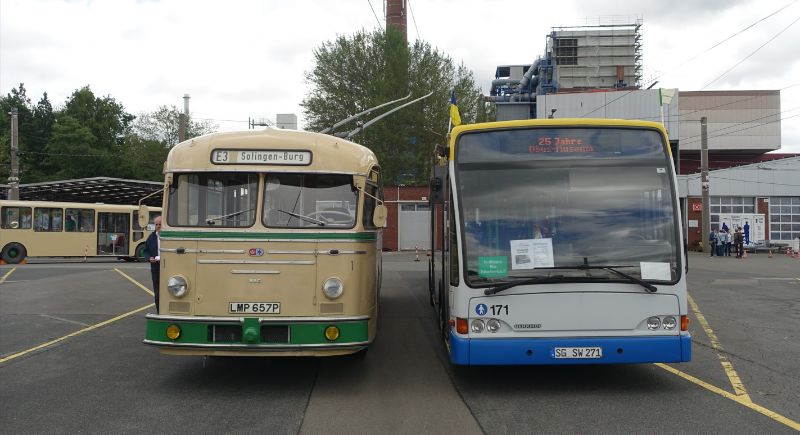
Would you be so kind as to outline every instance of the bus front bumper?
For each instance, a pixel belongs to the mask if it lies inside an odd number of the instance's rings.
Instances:
[[[691,360],[691,338],[689,334],[665,337],[618,337],[576,338],[548,338],[544,339],[530,338],[506,339],[471,339],[458,335],[451,328],[449,345],[451,363],[458,365],[554,365],[577,364],[614,364],[687,362]],[[602,358],[556,358],[556,348],[598,348],[602,348]]]
[[[267,318],[243,317],[167,316],[148,313],[146,335],[143,343],[161,348],[165,353],[186,354],[229,354],[266,353],[279,355],[283,353],[294,354],[326,354],[347,353],[365,348],[369,345],[368,316],[327,318],[319,317],[271,317]],[[335,338],[325,332],[333,327],[337,333]],[[168,337],[168,330],[173,333],[173,338]],[[175,338],[176,328],[179,333]]]

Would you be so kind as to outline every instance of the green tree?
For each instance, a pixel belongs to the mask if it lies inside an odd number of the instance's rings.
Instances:
[[[427,184],[431,159],[434,146],[444,144],[448,127],[450,90],[455,89],[463,123],[474,122],[478,112],[480,91],[471,73],[463,64],[457,66],[451,58],[433,48],[427,42],[417,41],[410,47],[400,32],[390,28],[385,32],[359,32],[349,37],[341,36],[323,44],[314,51],[315,67],[305,75],[310,88],[301,104],[309,131],[320,131],[349,116],[388,101],[402,97],[410,92],[413,100],[433,91],[432,96],[395,113],[355,135],[352,139],[372,149],[379,156],[386,183]],[[362,120],[342,127],[342,131],[354,129]],[[378,115],[374,112],[366,120]]]
[[[62,114],[72,117],[82,126],[88,129],[96,139],[96,146],[113,152],[116,146],[121,144],[135,117],[125,111],[123,106],[110,96],[100,98],[95,96],[88,85],[73,92],[66,102]]]
[[[102,145],[98,146],[98,140],[89,128],[83,125],[71,115],[62,113],[57,116],[53,129],[52,138],[46,148],[46,164],[51,167],[57,168],[51,179],[66,179],[83,178],[107,175],[111,172],[113,151]]]

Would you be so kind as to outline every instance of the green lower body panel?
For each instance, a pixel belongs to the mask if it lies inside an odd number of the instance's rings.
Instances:
[[[271,350],[335,349],[344,348],[363,347],[369,344],[368,318],[351,319],[309,319],[280,321],[274,318],[265,319],[257,318],[222,318],[184,317],[168,318],[164,316],[148,315],[146,334],[144,343],[164,348],[248,350]],[[179,335],[173,339],[169,337],[167,331],[171,325],[173,334],[179,330]],[[326,338],[326,330],[330,326],[338,330],[338,334],[329,334]]]

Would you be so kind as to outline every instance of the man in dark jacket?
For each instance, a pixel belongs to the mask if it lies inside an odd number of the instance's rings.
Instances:
[[[159,216],[154,219],[155,230],[146,240],[144,253],[150,264],[151,274],[153,285],[153,289],[155,300],[156,313],[159,313],[159,293],[160,271],[160,231],[162,218]]]

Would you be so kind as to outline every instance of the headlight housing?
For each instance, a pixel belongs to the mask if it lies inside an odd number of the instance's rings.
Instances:
[[[167,285],[168,290],[174,297],[179,298],[183,297],[188,291],[188,283],[186,279],[180,275],[176,275],[169,278]]]
[[[495,319],[489,319],[486,324],[486,327],[489,332],[494,333],[498,332],[500,330],[501,324],[499,320]]]
[[[326,280],[323,285],[323,294],[330,299],[334,299],[338,298],[342,295],[344,290],[342,281],[338,278],[332,277]]]
[[[671,316],[666,316],[668,317],[665,317],[662,323],[663,323],[663,328],[667,330],[671,330],[675,328],[677,326],[677,322],[675,317]]]
[[[485,326],[483,321],[479,319],[476,319],[471,321],[471,331],[474,333],[479,333],[483,332]]]
[[[647,319],[647,328],[651,330],[655,330],[659,328],[661,325],[661,321],[658,317],[654,316]]]

